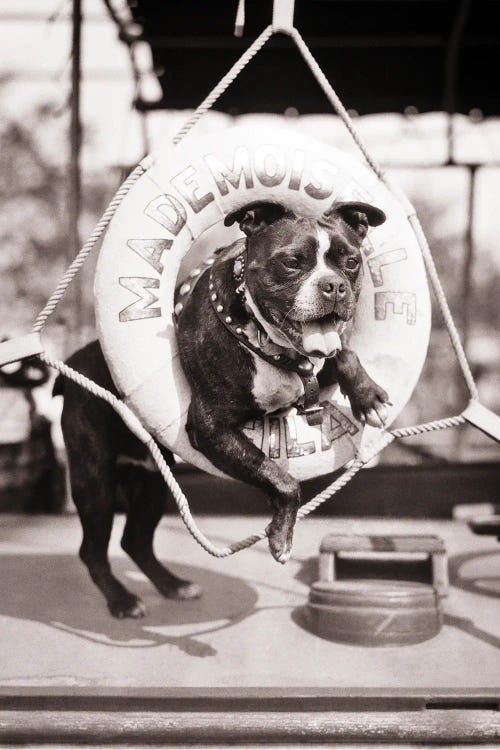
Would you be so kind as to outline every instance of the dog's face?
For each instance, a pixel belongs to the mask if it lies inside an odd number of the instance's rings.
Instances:
[[[368,204],[356,202],[336,202],[317,220],[297,216],[277,204],[263,202],[251,204],[234,212],[226,217],[226,226],[237,221],[247,238],[247,262],[245,274],[246,287],[250,297],[261,315],[277,334],[302,354],[320,357],[332,356],[339,347],[339,335],[347,321],[352,318],[361,287],[362,269],[361,246],[369,227],[382,224],[386,217],[381,210]]]

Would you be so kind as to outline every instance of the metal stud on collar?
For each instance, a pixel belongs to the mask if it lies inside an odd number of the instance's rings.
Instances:
[[[233,267],[233,274],[234,278],[237,282],[240,285],[243,280],[245,272],[245,267],[246,263],[245,260],[245,256],[242,254],[235,259]]]
[[[178,319],[184,308],[188,296],[193,290],[204,272],[210,268],[214,261],[213,257],[210,257],[202,262],[201,265],[197,266],[191,270],[188,276],[188,280],[184,281],[179,288],[177,293],[179,298],[174,308],[173,315],[174,325],[177,323]],[[213,284],[209,283],[209,289],[213,291]]]

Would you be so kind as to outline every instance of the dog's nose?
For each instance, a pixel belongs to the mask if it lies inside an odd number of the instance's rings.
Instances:
[[[323,296],[329,299],[342,299],[346,296],[347,290],[345,283],[336,279],[334,276],[328,275],[321,278],[318,283],[319,288]]]

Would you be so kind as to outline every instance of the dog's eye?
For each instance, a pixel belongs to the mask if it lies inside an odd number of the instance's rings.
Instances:
[[[359,259],[354,257],[353,257],[346,259],[346,268],[349,270],[355,270],[359,267],[360,263]]]
[[[300,265],[300,261],[298,257],[294,256],[288,256],[284,258],[283,258],[281,262],[286,268],[293,269],[298,269]]]

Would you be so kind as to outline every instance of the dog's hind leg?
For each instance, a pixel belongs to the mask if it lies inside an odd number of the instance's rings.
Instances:
[[[164,486],[158,487],[153,474],[145,469],[132,466],[127,473],[127,481],[122,484],[128,506],[127,519],[121,543],[122,547],[137,565],[163,595],[169,598],[186,600],[200,597],[203,591],[198,584],[179,578],[162,565],[155,555],[153,541],[155,531],[164,511],[166,495]]]
[[[72,395],[73,384],[66,384],[65,403],[62,421],[70,471],[72,495],[80,517],[83,530],[83,539],[80,549],[80,557],[86,566],[93,581],[105,597],[110,612],[116,617],[142,617],[145,612],[144,604],[139,598],[126,589],[112,573],[108,557],[108,546],[112,527],[116,497],[116,457],[113,453],[113,441],[104,437],[116,424],[111,420],[110,407],[101,404],[92,396],[83,391]],[[72,409],[65,410],[68,403],[72,403]]]

